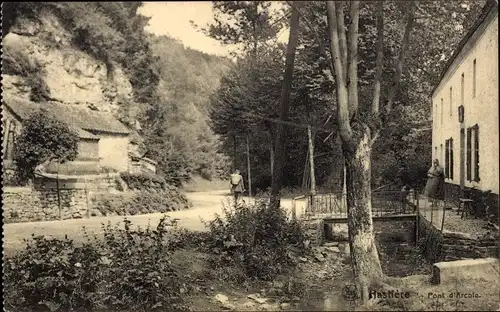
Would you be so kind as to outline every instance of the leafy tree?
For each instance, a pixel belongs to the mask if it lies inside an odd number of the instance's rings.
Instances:
[[[31,178],[37,166],[48,162],[57,161],[61,163],[74,160],[78,153],[78,134],[65,123],[60,121],[52,114],[42,108],[33,113],[23,122],[23,127],[15,145],[14,156],[14,160],[20,180],[24,182]]]
[[[271,2],[267,1],[212,1],[214,13],[214,23],[202,28],[202,31],[209,36],[227,45],[240,45],[243,53],[250,53],[255,57],[261,47],[265,46],[267,41],[275,38],[278,33],[283,27],[285,22],[281,16],[271,9]]]

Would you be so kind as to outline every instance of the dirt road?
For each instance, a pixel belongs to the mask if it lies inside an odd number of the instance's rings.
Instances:
[[[67,234],[69,238],[74,239],[77,243],[84,239],[81,227],[85,226],[88,232],[100,233],[101,229],[102,223],[109,223],[116,224],[123,220],[123,216],[111,216],[109,217],[95,217],[88,219],[78,219],[58,221],[48,221],[5,224],[3,228],[4,239],[3,244],[5,254],[10,254],[14,251],[23,248],[24,244],[23,240],[31,237],[32,232],[36,235],[50,235],[57,238],[63,238]],[[231,198],[227,191],[213,191],[209,192],[198,192],[186,193],[187,197],[193,203],[193,208],[188,210],[174,211],[166,214],[174,218],[178,218],[178,225],[189,230],[198,231],[206,230],[203,221],[209,221],[214,219],[216,214],[222,214],[222,203],[227,201]],[[146,227],[150,221],[151,225],[155,226],[164,214],[158,213],[149,214],[132,216],[127,217],[132,223],[133,226],[137,226]],[[291,211],[291,200],[283,199],[282,206],[289,211]],[[299,202],[297,206],[297,214],[300,214],[302,202]],[[249,202],[249,198],[242,198],[247,202]]]

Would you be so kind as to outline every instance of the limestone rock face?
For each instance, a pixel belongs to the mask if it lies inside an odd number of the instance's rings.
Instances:
[[[113,70],[109,70],[105,63],[84,52],[74,45],[71,36],[52,13],[48,12],[38,20],[19,19],[8,34],[3,38],[4,55],[8,61],[8,68],[2,76],[4,92],[8,94],[28,98],[33,87],[33,76],[39,77],[48,88],[51,100],[69,104],[89,105],[101,111],[110,112],[118,118],[132,114],[136,106],[133,101],[133,90],[128,78],[121,67],[114,63]],[[37,69],[29,72],[26,68]]]

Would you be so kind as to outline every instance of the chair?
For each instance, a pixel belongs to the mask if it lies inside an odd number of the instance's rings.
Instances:
[[[474,214],[474,217],[477,218],[473,205],[473,201],[470,197],[470,190],[462,190],[462,195],[459,199],[459,204],[457,212],[457,216],[461,211],[461,219],[463,219],[465,213],[465,217],[466,219],[468,214]]]

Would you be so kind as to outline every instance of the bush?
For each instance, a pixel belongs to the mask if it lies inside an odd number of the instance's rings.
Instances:
[[[67,124],[58,120],[55,116],[44,109],[40,109],[31,114],[24,124],[18,139],[15,145],[14,159],[20,180],[25,181],[32,177],[35,169],[38,165],[55,160],[61,163],[75,159],[78,153],[78,134],[71,129]]]
[[[123,172],[119,174],[131,190],[165,190],[169,189],[169,186],[164,178],[152,173],[140,172],[142,173],[135,173]]]
[[[68,239],[61,240],[38,236],[28,243],[26,249],[12,258],[7,259],[4,268],[5,294],[5,306],[7,311],[162,311],[187,311],[181,295],[187,290],[183,286],[184,278],[170,266],[170,253],[172,249],[167,232],[168,220],[165,216],[160,221],[155,231],[148,226],[145,230],[131,230],[131,222],[125,219],[125,229],[103,224],[104,239],[91,238],[87,233],[87,242],[81,247],[75,247],[72,241]]]
[[[179,189],[171,187],[169,190],[160,192],[139,191],[131,193],[127,193],[111,194],[107,193],[97,197],[94,200],[93,207],[100,212],[100,214],[105,216],[114,215],[119,215],[121,216],[142,214],[173,211],[187,209],[191,207],[191,205],[185,195],[179,192]]]
[[[218,266],[237,267],[251,279],[270,280],[294,263],[295,254],[305,252],[304,242],[306,238],[304,230],[300,222],[287,220],[286,212],[282,209],[269,209],[265,203],[261,202],[254,205],[241,205],[235,208],[223,207],[224,217],[217,216],[215,220],[208,223],[210,231],[208,248],[220,256],[213,265]]]

